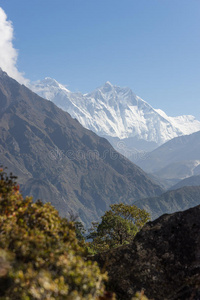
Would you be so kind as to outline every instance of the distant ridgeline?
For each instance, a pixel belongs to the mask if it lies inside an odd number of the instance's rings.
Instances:
[[[182,180],[192,176],[196,176],[200,175],[200,130],[198,132],[188,135],[177,137],[167,142],[153,151],[147,154],[145,158],[138,160],[137,163],[143,170],[154,175],[152,178],[167,188],[170,188]],[[199,185],[197,179],[195,183],[193,178],[189,184],[188,180],[185,185]],[[179,187],[184,186],[184,181],[180,186],[176,186]]]

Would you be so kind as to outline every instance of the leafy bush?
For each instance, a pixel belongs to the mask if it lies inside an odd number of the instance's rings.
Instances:
[[[100,252],[129,243],[137,233],[150,218],[150,214],[143,209],[140,209],[134,205],[126,205],[122,203],[119,204],[114,204],[110,206],[110,210],[105,212],[105,213],[102,217],[101,223],[94,222],[90,231],[88,238],[93,240],[89,245],[90,253],[95,253]]]
[[[12,176],[7,176],[5,172],[1,168],[0,173],[0,299],[30,300],[33,299],[55,300],[68,299],[72,300],[85,299],[99,299],[103,299],[104,289],[103,281],[107,278],[106,274],[101,273],[96,263],[84,259],[84,251],[77,239],[73,223],[64,218],[61,218],[56,210],[48,203],[44,204],[40,201],[33,203],[30,197],[23,198],[19,191],[19,188],[14,181]]]

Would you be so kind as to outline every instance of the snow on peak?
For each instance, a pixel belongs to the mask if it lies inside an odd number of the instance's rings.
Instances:
[[[156,109],[154,110],[164,118],[168,118],[168,117],[164,111],[160,109]]]
[[[150,142],[154,142],[159,145],[175,137],[185,134],[189,134],[200,130],[200,122],[191,116],[168,117],[161,109],[155,109],[142,99],[133,93],[131,89],[112,85],[108,80],[104,85],[90,93],[84,94],[71,92],[55,80],[50,78],[46,78],[42,81],[40,81],[32,85],[32,89],[41,96],[52,101],[61,108],[71,114],[72,117],[77,119],[83,126],[93,131],[102,136],[113,137],[117,137],[121,139],[128,138],[135,138],[144,140]]]
[[[110,87],[114,86],[108,81],[106,81],[105,85],[108,86],[112,86]]]
[[[113,90],[114,86],[108,81],[106,81],[104,85],[97,89],[98,90],[102,91],[104,93],[111,92]]]
[[[45,77],[44,79],[40,81],[36,81],[37,84],[44,85],[57,86],[60,84],[54,79],[49,77]]]

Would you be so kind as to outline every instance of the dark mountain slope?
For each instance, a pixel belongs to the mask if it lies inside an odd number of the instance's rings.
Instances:
[[[139,208],[143,208],[150,212],[151,214],[152,219],[155,219],[165,213],[172,213],[178,211],[184,210],[195,206],[200,204],[200,186],[192,186],[194,187],[189,186],[187,187],[183,187],[176,190],[171,191],[167,191],[167,192],[157,197],[152,197],[140,200],[141,201],[136,201],[134,204],[138,206]]]
[[[148,222],[136,236],[131,244],[114,249],[96,256],[96,259],[102,267],[108,271],[111,287],[117,294],[120,300],[130,300],[138,290],[144,289],[149,299],[162,300],[200,300],[200,205],[185,211],[163,216],[152,222]]]
[[[67,113],[58,108],[51,102],[43,99],[24,86],[19,84],[0,70],[0,163],[7,167],[11,171],[18,176],[18,181],[21,185],[24,194],[32,194],[35,198],[41,198],[45,201],[50,201],[64,216],[70,209],[77,213],[86,224],[96,219],[108,208],[110,204],[119,202],[130,203],[137,199],[160,194],[163,190],[156,184],[138,167],[115,151],[106,139],[100,137],[83,127]]]
[[[196,175],[198,176],[192,176],[187,178],[183,180],[182,180],[175,185],[170,188],[170,190],[175,190],[182,187],[187,186],[200,186],[200,175]]]

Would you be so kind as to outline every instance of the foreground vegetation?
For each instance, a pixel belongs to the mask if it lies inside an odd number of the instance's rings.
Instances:
[[[79,244],[75,234],[74,225],[58,215],[58,212],[49,204],[44,204],[39,201],[33,203],[30,197],[23,198],[19,191],[18,187],[14,182],[12,177],[8,177],[1,169],[0,180],[0,299],[18,299],[22,300],[37,299],[98,299],[104,292],[104,288],[103,281],[107,278],[106,274],[102,274],[96,263],[91,262],[84,259],[85,254],[83,248]]]
[[[91,231],[92,242],[88,244],[83,241],[83,227],[80,222],[76,222],[76,227],[65,218],[61,218],[52,205],[48,203],[44,204],[40,201],[33,203],[30,197],[23,198],[19,191],[19,186],[15,183],[13,175],[7,176],[3,169],[0,169],[0,300],[30,300],[34,299],[53,300],[64,300],[115,299],[115,295],[105,292],[104,282],[108,279],[106,273],[102,273],[96,263],[85,259],[87,255],[86,250],[87,246],[92,251],[100,251],[100,242],[107,246],[102,248],[104,249],[128,242],[148,218],[145,213],[138,214],[133,223],[133,209],[127,210],[129,208],[122,205],[114,206],[102,217],[102,221],[95,230]],[[144,299],[142,294],[137,299]]]

